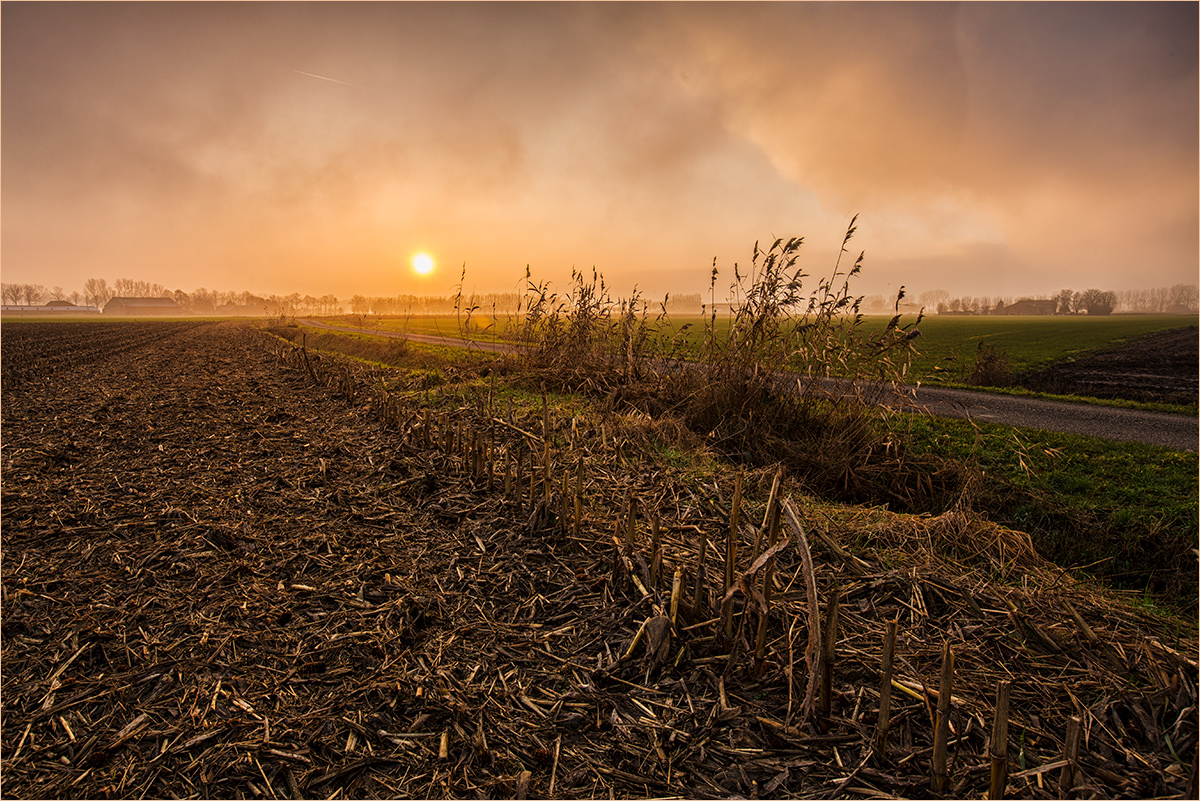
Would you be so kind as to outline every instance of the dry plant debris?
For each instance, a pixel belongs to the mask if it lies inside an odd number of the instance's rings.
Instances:
[[[96,327],[6,326],[3,371],[2,791],[10,797],[982,797],[1194,797],[1197,738],[1197,643],[1193,626],[1182,632],[1110,594],[1079,585],[1039,560],[1025,538],[958,511],[933,519],[823,506],[799,496],[770,471],[690,473],[650,457],[626,432],[646,438],[646,423],[608,413],[560,419],[551,405],[514,410],[482,382],[463,392],[405,391],[402,376],[313,354],[237,323]],[[107,347],[81,350],[76,343],[103,329]],[[724,573],[730,542],[736,545],[728,589]],[[1001,690],[1010,713],[995,716]]]

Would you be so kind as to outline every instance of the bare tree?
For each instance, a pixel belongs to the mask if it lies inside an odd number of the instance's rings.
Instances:
[[[917,297],[920,304],[928,308],[935,308],[949,300],[950,294],[947,290],[941,289],[936,289],[923,292]]]
[[[190,296],[192,312],[199,314],[211,314],[215,309],[218,304],[213,292],[202,287],[193,291]]]
[[[87,278],[84,284],[84,300],[90,305],[101,307],[109,301],[113,296],[112,290],[108,287],[106,279],[100,278]]]
[[[45,287],[39,284],[26,284],[21,285],[22,295],[25,305],[36,305],[41,303],[46,293]]]
[[[1176,284],[1170,288],[1168,298],[1170,306],[1178,306],[1186,308],[1193,311],[1200,307],[1200,289],[1195,285]]]
[[[1075,305],[1077,309],[1085,309],[1089,315],[1106,315],[1111,314],[1116,303],[1116,293],[1109,291],[1104,291],[1097,289],[1089,289],[1076,296]]]

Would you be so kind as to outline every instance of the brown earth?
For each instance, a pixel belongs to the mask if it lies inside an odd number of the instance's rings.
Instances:
[[[1020,381],[1021,385],[1033,390],[1053,393],[1152,402],[1195,404],[1200,383],[1200,328],[1193,326],[1154,333],[1145,338],[1104,353],[1062,362]]]
[[[986,792],[997,682],[1011,681],[1007,796],[1058,798],[1061,785],[1091,797],[1140,797],[1195,793],[1197,638],[1041,563],[1024,536],[958,512],[931,518],[815,505],[785,482],[780,495],[797,514],[773,560],[752,560],[770,505],[770,472],[746,474],[729,637],[721,628],[721,586],[734,477],[725,467],[701,476],[662,464],[665,432],[638,418],[498,404],[488,382],[406,387],[405,376],[320,358],[235,323],[6,324],[3,334],[3,384],[0,788],[7,797],[535,797],[978,796]],[[880,681],[882,644],[889,620],[898,624],[893,683]],[[930,790],[931,760],[939,742],[946,747],[945,790]],[[953,688],[938,695],[944,648],[955,654]],[[613,542],[626,529],[629,499],[637,500],[633,547]],[[875,744],[884,689],[891,703],[886,736]],[[1069,728],[1078,725],[1080,752],[1061,762]],[[946,698],[941,739],[934,741],[939,698]],[[583,489],[579,518],[569,503],[576,480]],[[762,660],[750,657],[763,619]],[[540,485],[548,453],[553,481]]]

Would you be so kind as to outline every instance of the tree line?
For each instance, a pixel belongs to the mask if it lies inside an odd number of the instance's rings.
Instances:
[[[521,302],[521,294],[513,292],[476,295],[422,296],[407,294],[391,296],[375,296],[353,295],[349,303],[351,312],[358,314],[365,313],[380,315],[432,315],[451,314],[458,310],[478,309],[482,311],[516,312]]]
[[[1022,301],[1037,301],[1054,314],[1076,314],[1105,315],[1115,313],[1160,313],[1185,309],[1189,312],[1196,312],[1200,307],[1200,288],[1195,285],[1178,284],[1168,287],[1116,291],[1095,289],[1080,291],[1065,289],[1048,298],[1018,297],[953,297],[943,288],[920,293],[917,300],[927,309],[941,314],[952,313],[968,313],[985,314],[1001,312],[1006,308]]]
[[[358,315],[363,313],[397,315],[405,314],[422,315],[438,315],[470,310],[483,313],[518,313],[527,306],[525,294],[514,292],[463,295],[452,295],[444,297],[407,295],[385,296],[372,296],[354,295],[350,300],[350,310]],[[666,297],[665,302],[666,310],[671,312],[696,314],[701,310],[702,298],[700,293]]]
[[[150,297],[174,299],[184,314],[213,314],[219,312],[286,316],[343,314],[345,305],[330,293],[319,297],[298,294],[261,296],[248,292],[210,290],[202,287],[190,292],[171,290],[159,283],[123,278],[116,279],[111,285],[104,278],[87,278],[81,291],[66,292],[60,285],[48,288],[40,284],[0,283],[0,297],[5,305],[37,306],[52,300],[68,301],[73,304],[101,308],[114,297]],[[1065,289],[1050,298],[971,296],[953,296],[944,289],[927,290],[917,297],[920,306],[940,314],[955,313],[993,314],[1022,301],[1037,301],[1052,314],[1163,313],[1172,310],[1200,310],[1200,289],[1196,285],[1178,284],[1168,287],[1114,291],[1091,289],[1080,291]],[[354,295],[349,301],[350,310],[356,314],[399,315],[441,315],[472,309],[481,312],[520,313],[525,295],[516,291],[475,295],[421,296],[414,295],[376,296]],[[683,314],[697,313],[704,301],[699,293],[667,296],[666,311]],[[890,311],[893,304],[881,296],[868,296],[862,308],[869,313]]]
[[[297,315],[325,315],[341,313],[342,308],[337,298],[331,294],[317,297],[295,293],[286,296],[270,295],[263,296],[248,292],[210,290],[202,287],[190,292],[169,289],[161,284],[148,281],[118,278],[110,285],[104,278],[89,278],[84,283],[83,291],[66,292],[62,287],[47,288],[39,284],[0,283],[0,297],[5,305],[40,305],[52,300],[67,300],[75,305],[92,306],[101,309],[114,297],[164,298],[174,300],[184,314],[214,314],[221,310],[233,313],[292,316]]]
[[[222,311],[237,314],[258,314],[270,316],[331,315],[343,313],[346,306],[334,295],[315,296],[298,294],[263,296],[244,291],[218,291],[201,288],[188,292],[173,290],[154,282],[121,278],[110,284],[104,278],[87,278],[82,291],[67,292],[61,287],[47,288],[41,284],[0,283],[0,297],[5,305],[37,306],[51,300],[66,300],[76,305],[93,306],[101,310],[113,297],[169,298],[177,303],[184,314],[213,314]],[[470,310],[481,312],[514,313],[523,309],[523,293],[505,292],[469,295],[425,296],[406,294],[391,296],[373,296],[355,295],[349,300],[350,311],[357,314],[398,315],[441,315]],[[667,297],[667,310],[682,313],[698,313],[702,303],[701,293]]]

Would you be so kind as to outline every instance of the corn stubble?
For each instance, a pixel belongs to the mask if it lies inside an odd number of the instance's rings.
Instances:
[[[553,787],[566,796],[738,793],[917,796],[1066,797],[1083,792],[1106,797],[1182,787],[1195,741],[1195,683],[1185,675],[1187,645],[1166,646],[1130,611],[1109,604],[1039,558],[1027,540],[957,508],[933,518],[859,509],[841,524],[820,508],[792,498],[781,466],[726,470],[709,482],[664,468],[628,439],[619,417],[561,420],[543,388],[520,417],[503,419],[478,387],[476,398],[458,398],[456,412],[422,416],[407,408],[393,410],[407,459],[442,461],[440,480],[471,514],[491,503],[493,515],[431,538],[453,563],[461,552],[556,565],[514,600],[511,621],[526,620],[532,634],[504,641],[504,658],[514,660],[488,688],[461,687],[460,710],[486,703],[504,708],[507,719],[524,719],[536,748],[525,761],[522,733],[488,730],[486,760],[468,748],[458,727],[438,731],[437,761],[459,760],[470,774],[520,798]],[[444,604],[473,610],[471,576],[443,574],[437,584]],[[1162,769],[1168,734],[1122,727],[1121,721],[1176,721],[1169,735],[1179,763]],[[432,658],[463,666],[478,663],[477,644],[472,637]],[[505,471],[505,496],[480,501],[489,472]],[[455,455],[486,431],[496,440],[470,462]],[[518,553],[505,546],[510,518],[531,550]],[[870,546],[852,553],[837,541],[869,532]],[[546,599],[548,618],[532,614],[538,599]],[[1084,720],[1094,725],[1090,747],[1081,735]],[[1154,682],[1139,690],[1128,683],[1137,675]],[[394,396],[389,400],[405,408],[417,398]],[[1138,661],[1123,665],[1118,650]]]

